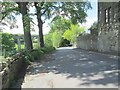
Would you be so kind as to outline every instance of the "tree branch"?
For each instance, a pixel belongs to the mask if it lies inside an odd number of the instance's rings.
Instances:
[[[7,14],[3,14],[5,15],[1,18],[0,23],[1,23],[3,19],[7,16]]]
[[[45,9],[42,14],[41,15],[41,16],[45,14],[48,9],[47,7],[46,11]]]

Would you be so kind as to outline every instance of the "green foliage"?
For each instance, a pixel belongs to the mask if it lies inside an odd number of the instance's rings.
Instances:
[[[44,46],[46,47],[42,48],[42,51],[45,53],[49,53],[55,50],[55,48],[50,46]]]
[[[2,44],[2,48],[3,54],[5,50],[5,54],[4,57],[7,57],[15,53],[15,45],[13,37],[11,34],[5,33],[0,33],[1,34],[2,34],[2,41],[1,39],[2,43],[1,46]]]
[[[61,14],[63,15],[70,18],[72,23],[75,25],[76,24],[79,22],[82,23],[86,21],[86,19],[85,19],[87,16],[86,12],[87,10],[92,8],[90,2],[87,1],[85,2],[82,0],[79,2],[61,2],[61,7],[60,11],[65,12]]]
[[[50,33],[44,36],[44,38],[45,46],[50,47],[50,46],[53,47],[52,34],[53,33]]]
[[[65,32],[65,30],[69,29],[70,25],[72,24],[70,20],[69,19],[65,19],[65,18],[61,16],[61,18],[59,15],[58,17],[53,19],[50,25],[51,30],[50,31],[50,32],[54,32],[54,31],[58,30],[63,33]]]
[[[1,6],[0,10],[1,12],[0,17],[0,21],[1,21],[6,17],[10,15],[10,14],[14,12],[15,14],[19,13],[16,11],[18,11],[18,7],[17,7],[15,2],[1,2],[0,0],[0,6]]]
[[[80,1],[82,2],[59,2],[61,1],[53,2],[34,2],[36,8],[37,18],[39,22],[38,22],[39,24],[38,24],[39,26],[39,30],[42,31],[42,26],[43,25],[39,25],[42,23],[45,22],[46,19],[50,19],[53,15],[54,17],[54,19],[59,16],[63,16],[68,18],[72,20],[70,21],[74,24],[77,24],[78,22],[83,23],[85,21],[86,15],[87,17],[86,11],[91,8],[91,4],[88,1],[84,2],[83,1],[83,0]],[[64,24],[63,22],[59,22],[58,20],[58,25],[53,29],[51,30],[55,30],[57,27],[57,30],[64,30],[62,31],[66,30],[61,28],[62,25],[60,24]],[[41,46],[44,46],[44,43],[42,39],[41,42]],[[41,33],[41,40],[43,37],[42,32]],[[45,20],[40,19],[42,18]],[[67,24],[66,26],[68,26]],[[64,28],[66,28],[65,26]],[[60,26],[60,29],[59,27]]]
[[[34,39],[33,42],[34,43],[38,43],[38,39]]]
[[[94,22],[89,29],[92,35],[98,35],[98,22]]]
[[[15,44],[15,47],[16,51],[19,51],[18,46],[18,44]],[[21,44],[21,49],[24,49],[25,47],[25,45],[23,44]]]
[[[58,46],[59,48],[62,37],[62,33],[60,31],[56,30],[57,31],[53,32],[53,36],[52,39],[53,43],[53,47],[57,48]]]
[[[46,46],[43,48],[39,48],[31,50],[33,51],[23,50],[19,51],[23,54],[25,62],[28,64],[31,64],[29,63],[37,60],[41,60],[40,59],[45,53],[49,53],[55,50],[55,48],[50,46]]]
[[[78,35],[84,31],[84,28],[83,27],[79,27],[79,25],[71,25],[70,29],[66,30],[64,34],[63,35],[64,39],[66,39],[70,41],[71,43],[72,44],[76,42],[76,39]]]
[[[35,49],[31,51],[30,54],[33,58],[32,62],[33,61],[41,59],[40,58],[44,53],[41,49]]]
[[[65,40],[62,36],[61,44],[60,42],[60,47],[64,47],[71,46],[70,41],[69,42],[66,38]]]
[[[30,21],[29,14],[28,16],[27,14],[23,16],[23,22],[25,25],[24,26],[24,30],[25,32],[29,32],[30,30]]]
[[[24,60],[26,64],[30,64],[31,63],[29,62],[34,60],[33,56],[31,56],[30,51],[26,50],[21,50],[20,53],[22,53],[23,57]]]

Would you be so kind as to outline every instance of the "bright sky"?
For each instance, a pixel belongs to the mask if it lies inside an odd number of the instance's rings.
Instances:
[[[98,11],[97,7],[98,9],[97,0],[92,0],[91,2],[90,0],[92,7],[92,9],[87,11],[88,17],[86,18],[87,22],[82,24],[82,26],[86,27],[86,29],[90,28],[91,25],[96,21],[97,21],[97,11]],[[21,34],[22,33],[23,35],[23,28],[22,19],[21,18],[23,17],[20,16],[15,17],[17,18],[17,23],[16,23],[18,26],[18,28],[15,28],[11,30],[7,27],[5,31],[6,32],[14,34]],[[50,29],[48,25],[48,22],[51,22],[47,20],[46,23],[43,24],[43,34],[47,34],[48,33]],[[36,26],[34,26],[35,30],[35,32],[30,32],[33,34],[38,34],[38,27]],[[37,25],[37,20],[35,16],[34,19],[34,21]]]
[[[83,23],[82,26],[86,27],[87,32],[90,32],[88,30],[91,26],[92,24],[98,20],[98,5],[97,1],[99,0],[91,0],[92,9],[87,11],[88,18],[87,16],[86,21],[87,19],[86,23]]]

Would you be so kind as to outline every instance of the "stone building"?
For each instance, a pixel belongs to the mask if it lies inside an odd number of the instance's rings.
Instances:
[[[118,36],[120,36],[120,32],[119,34],[120,30],[120,1],[118,2],[98,2],[98,31],[99,29],[98,33],[99,31],[98,36],[98,43],[97,45],[98,51],[107,52],[116,52],[120,51],[120,46],[119,48],[120,43],[120,40]]]

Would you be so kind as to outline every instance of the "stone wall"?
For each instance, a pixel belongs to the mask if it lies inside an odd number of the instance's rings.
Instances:
[[[80,48],[90,50],[96,50],[101,52],[105,52],[113,54],[116,53],[114,54],[119,54],[120,52],[120,2],[98,2],[98,27],[97,32],[98,30],[98,34],[99,35],[95,36],[91,34],[89,35],[79,36],[77,42],[78,43],[77,47]]]
[[[9,59],[7,66],[3,69],[0,73],[2,76],[2,90],[7,90],[13,83],[14,85],[16,81],[19,77],[22,70],[26,68],[25,67],[28,65],[25,63],[25,59],[24,61],[22,54],[17,54],[12,57],[14,58]]]
[[[118,35],[119,37],[118,33],[119,35],[119,30],[117,26],[114,24],[112,25],[104,26],[104,27],[100,33],[99,32],[98,41],[98,50],[104,52],[117,52],[119,47],[119,42],[118,44],[119,40]],[[112,27],[109,29],[107,28]]]
[[[86,35],[82,35],[77,38],[77,45],[76,43],[77,48],[79,48],[89,50],[97,50],[97,36],[95,35],[88,34]]]
[[[99,30],[98,39],[98,51],[105,52],[110,52],[114,53],[115,52],[119,52],[119,42],[120,40],[118,36],[120,36],[119,34],[120,28],[120,9],[119,5],[120,7],[120,2],[99,2],[98,5],[98,32]],[[106,16],[106,12],[104,11],[108,10],[108,11],[107,15],[109,16]],[[107,21],[106,23],[106,19],[107,17]]]

